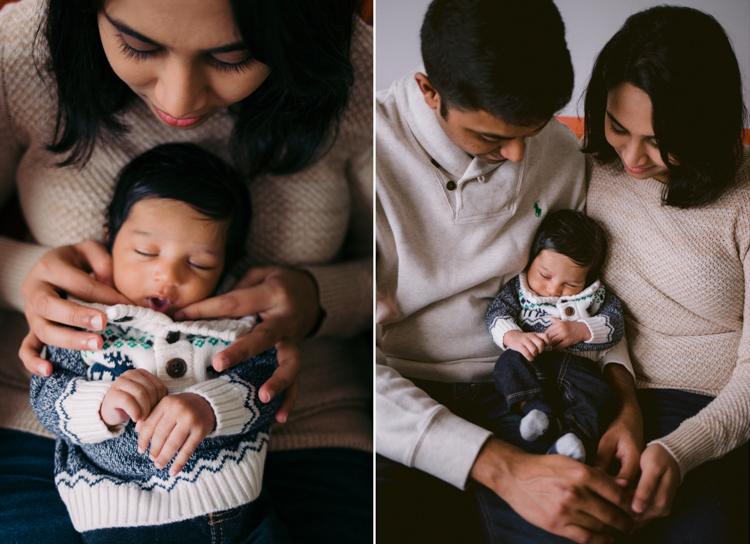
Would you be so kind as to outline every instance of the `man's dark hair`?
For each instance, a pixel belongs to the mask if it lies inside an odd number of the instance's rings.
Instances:
[[[545,249],[550,249],[569,258],[581,267],[588,267],[586,278],[586,286],[592,284],[599,276],[607,254],[608,244],[604,230],[597,222],[578,210],[566,209],[550,213],[544,218],[537,231],[533,241],[527,269],[538,255]]]
[[[120,228],[127,219],[134,204],[142,200],[154,198],[169,199],[185,202],[198,212],[211,220],[228,221],[227,235],[225,248],[224,273],[228,272],[244,254],[245,242],[251,218],[251,212],[249,192],[238,173],[225,162],[207,151],[191,143],[171,143],[158,146],[138,156],[126,165],[119,174],[114,194],[108,207],[105,225],[107,232],[105,244],[110,253]]]
[[[527,126],[545,121],[570,101],[574,81],[573,70],[565,39],[565,28],[559,12],[551,0],[434,0],[429,7],[421,29],[421,52],[427,75],[441,98],[441,115],[448,116],[447,106],[463,110],[483,110],[509,124]]]
[[[620,84],[628,83],[642,90],[649,96],[652,106],[652,124],[662,160],[670,168],[662,197],[665,204],[682,208],[698,206],[715,201],[732,182],[742,156],[742,130],[746,115],[743,99],[740,69],[730,41],[722,27],[712,16],[692,8],[672,6],[658,6],[632,15],[605,46],[597,58],[585,96],[585,123],[584,152],[593,154],[600,162],[606,163],[619,158],[606,139],[605,128],[608,93]]]
[[[339,119],[346,105],[354,79],[354,69],[350,58],[351,38],[359,0],[230,0],[238,29],[253,58],[269,66],[271,75],[250,96],[228,108],[235,119],[231,142],[234,163],[250,178],[264,174],[286,174],[296,172],[319,159],[331,146],[335,138]],[[101,7],[102,0],[49,0],[46,16],[36,37],[37,57],[54,77],[58,108],[54,138],[49,147],[52,152],[65,155],[59,164],[83,166],[88,162],[96,145],[119,139],[127,134],[129,128],[118,119],[118,115],[131,101],[139,99],[113,71],[104,53],[97,24],[97,13]],[[42,37],[46,38],[48,51],[44,51]]]

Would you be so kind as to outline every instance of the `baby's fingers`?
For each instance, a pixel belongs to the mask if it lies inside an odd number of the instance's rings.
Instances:
[[[184,442],[177,455],[169,471],[169,475],[173,477],[177,475],[182,469],[203,439],[201,433],[191,433]]]
[[[136,431],[139,432],[138,447],[138,452],[142,454],[149,448],[149,443],[151,440],[156,428],[164,413],[163,407],[161,403],[156,405],[156,406],[147,419],[136,425]]]
[[[176,422],[167,424],[166,420],[163,419],[161,425],[155,430],[149,453],[157,469],[161,469],[165,467],[185,443],[190,433],[190,427],[186,425],[181,425]],[[164,436],[163,440],[160,438]]]

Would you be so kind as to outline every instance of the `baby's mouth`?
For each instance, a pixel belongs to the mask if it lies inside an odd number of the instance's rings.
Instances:
[[[149,308],[158,312],[166,313],[172,305],[171,299],[167,297],[161,297],[151,296],[153,297],[148,297],[147,302]]]

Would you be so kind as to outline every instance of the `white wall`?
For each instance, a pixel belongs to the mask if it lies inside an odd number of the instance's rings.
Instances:
[[[746,106],[750,109],[750,0],[555,0],[566,26],[566,36],[575,71],[575,88],[572,100],[559,114],[569,116],[582,116],[582,109],[579,105],[579,99],[586,85],[595,57],[612,35],[618,30],[629,15],[659,4],[685,5],[710,13],[723,25],[733,43],[743,75]],[[376,0],[376,89],[386,89],[392,81],[421,64],[419,49],[419,31],[424,14],[431,0]]]

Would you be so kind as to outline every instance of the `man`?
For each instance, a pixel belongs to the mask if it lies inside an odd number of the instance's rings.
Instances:
[[[535,230],[547,212],[585,206],[584,160],[574,135],[551,116],[569,101],[574,81],[561,18],[551,0],[435,0],[428,9],[421,34],[424,69],[397,80],[388,91],[378,94],[376,111],[377,173],[377,426],[378,474],[377,535],[381,542],[467,540],[481,537],[468,532],[481,525],[487,539],[498,537],[502,542],[561,542],[555,534],[582,542],[608,542],[613,531],[629,531],[632,522],[624,488],[637,475],[640,419],[625,346],[613,350],[604,373],[621,396],[621,412],[600,443],[597,464],[606,468],[614,457],[622,466],[616,478],[560,455],[538,456],[519,450],[518,422],[492,384],[493,365],[500,353],[484,326],[485,311],[503,284],[524,269]],[[481,520],[477,517],[474,497],[478,502]]]

